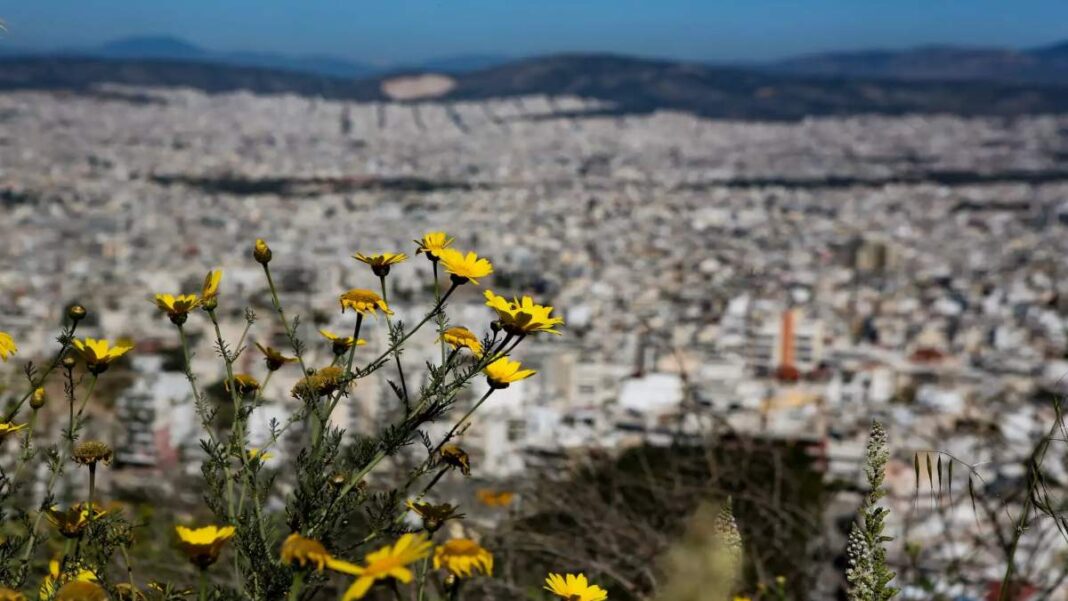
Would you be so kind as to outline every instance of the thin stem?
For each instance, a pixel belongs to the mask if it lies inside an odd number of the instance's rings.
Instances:
[[[497,390],[491,387],[486,392],[462,417],[443,438],[441,442],[437,445],[431,455],[436,456],[446,442],[450,440],[464,423],[470,418],[493,393]]]
[[[134,582],[133,569],[126,546],[119,546],[120,552],[124,560],[126,567],[129,584],[131,588],[131,592],[136,590]]]
[[[409,398],[399,350],[393,352],[402,389],[402,399],[405,409],[405,416],[409,415],[411,411]],[[388,295],[385,274],[379,276],[383,302],[388,305]],[[390,316],[386,313],[385,318],[391,338],[393,334],[392,320]],[[436,299],[436,306],[439,304]]]
[[[375,359],[367,364],[373,366],[379,363],[398,348],[440,311],[442,306],[447,299],[455,290],[459,286],[454,282],[449,289],[436,304],[434,308],[412,329],[406,333],[404,337],[399,340]]]
[[[207,579],[207,570],[204,568],[200,568],[199,573],[198,601],[207,601],[207,590],[208,586]]]
[[[304,572],[299,571],[294,574],[292,585],[289,591],[287,599],[290,601],[298,601],[303,585]]]
[[[275,284],[271,275],[269,266],[265,263],[263,266],[264,272],[268,283],[273,305],[278,315],[300,365],[302,372],[306,373],[307,369],[303,359],[303,350],[300,344],[295,331],[290,325],[279,298]]]
[[[417,601],[424,601],[425,586],[429,573],[428,569],[429,563],[429,557],[422,560],[419,572],[419,582],[417,592]]]
[[[95,463],[91,463],[88,467],[89,471],[89,503],[88,522],[89,528],[91,528],[93,520],[95,508],[95,487],[96,465]]]

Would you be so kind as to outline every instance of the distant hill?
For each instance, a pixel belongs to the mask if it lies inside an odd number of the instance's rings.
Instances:
[[[439,100],[467,100],[534,95],[572,95],[600,100],[612,106],[613,113],[638,113],[659,110],[678,110],[715,118],[783,120],[815,115],[946,113],[966,115],[1009,115],[1068,112],[1068,86],[957,81],[908,81],[854,77],[802,76],[759,69],[718,67],[699,64],[594,54],[566,54],[516,61],[484,69],[450,75],[451,85],[443,87]],[[222,65],[199,60],[94,58],[65,56],[42,57],[0,57],[0,89],[54,89],[87,92],[100,83],[196,88],[211,93],[246,90],[258,93],[286,93],[363,101],[386,100],[382,86],[395,78],[389,75],[360,80],[276,69]]]
[[[765,66],[770,72],[839,77],[861,77],[924,81],[937,80],[944,81],[979,80],[1020,83],[1068,84],[1068,42],[1024,51],[996,48],[969,48],[946,46],[932,46],[900,51],[870,51],[829,53],[797,57]]]
[[[291,71],[307,74],[349,79],[359,79],[399,70],[441,71],[447,73],[462,73],[498,65],[510,59],[499,55],[478,54],[450,56],[402,65],[383,66],[349,60],[327,55],[293,55],[265,52],[237,51],[232,52],[207,50],[179,38],[167,36],[139,36],[114,40],[98,46],[67,48],[49,52],[24,50],[0,44],[0,56],[36,57],[40,58],[57,57],[109,59],[138,61],[155,60],[202,62],[226,66],[250,67]]]

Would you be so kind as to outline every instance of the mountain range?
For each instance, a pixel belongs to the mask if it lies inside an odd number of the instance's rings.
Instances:
[[[970,115],[1007,115],[1068,112],[1068,43],[1027,50],[940,47],[815,55],[762,64],[723,65],[600,54],[565,54],[519,59],[487,55],[457,57],[410,65],[379,66],[323,56],[296,57],[266,53],[209,51],[175,38],[148,37],[119,40],[98,47],[33,53],[0,46],[0,89],[59,89],[90,93],[99,83],[191,87],[212,93],[245,90],[261,93],[291,93],[361,101],[390,100],[388,83],[431,73],[437,78],[434,100],[466,100],[533,95],[571,95],[602,100],[610,113],[679,110],[710,117],[749,119],[796,119],[811,115],[946,113]]]

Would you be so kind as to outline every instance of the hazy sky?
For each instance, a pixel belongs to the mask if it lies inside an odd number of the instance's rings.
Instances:
[[[322,53],[381,63],[474,53],[521,55],[573,50],[595,50],[714,61],[757,60],[825,50],[881,47],[892,48],[934,43],[1029,47],[1068,39],[1068,0],[545,0],[0,0],[0,19],[6,20],[10,29],[1,43],[34,48],[83,46],[123,36],[164,34],[181,37],[204,47],[220,50],[268,50],[286,53]]]

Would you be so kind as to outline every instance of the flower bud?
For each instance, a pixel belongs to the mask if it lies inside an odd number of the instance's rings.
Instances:
[[[68,370],[72,370],[76,365],[76,359],[73,357],[68,355],[63,358],[62,362],[62,366]]]
[[[253,255],[255,260],[261,264],[266,266],[272,260],[272,253],[266,242],[262,239],[257,238],[255,242]]]
[[[69,307],[67,311],[67,315],[69,319],[76,323],[80,321],[86,317],[87,311],[85,307],[79,304],[74,304]]]
[[[47,400],[45,390],[43,387],[39,387],[34,390],[30,400],[30,407],[34,410],[38,410],[44,406]]]

